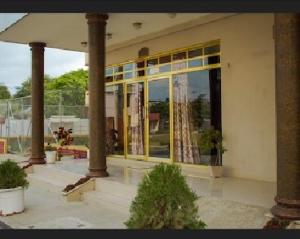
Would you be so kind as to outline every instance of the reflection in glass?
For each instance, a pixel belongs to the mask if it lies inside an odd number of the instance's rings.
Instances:
[[[214,54],[220,52],[220,45],[212,45],[214,46],[207,47],[204,49],[204,53],[205,55]]]
[[[127,144],[128,154],[137,155],[144,155],[144,118],[145,120],[144,113],[144,83],[140,82],[141,83],[135,83],[127,85],[127,111],[128,129],[127,127],[128,142]]]
[[[123,117],[123,99],[124,101],[123,92],[123,85],[121,84],[111,86],[107,86],[106,89],[106,99],[105,97],[106,103],[106,138],[108,150],[108,154],[124,154],[124,135],[123,130],[124,132]]]
[[[170,158],[170,140],[169,117],[169,80],[168,78],[162,79],[150,81],[148,85],[149,97],[149,157]]]
[[[173,92],[174,136],[174,160],[177,162],[197,164],[207,164],[209,161],[209,155],[201,155],[199,146],[201,129],[202,130],[211,126],[210,111],[210,87],[209,70],[205,71],[198,71],[175,75],[173,77]]]

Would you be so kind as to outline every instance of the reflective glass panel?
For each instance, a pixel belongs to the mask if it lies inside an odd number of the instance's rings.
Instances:
[[[121,155],[124,154],[124,135],[123,104],[124,100],[123,93],[123,84],[119,84],[112,86],[107,86],[106,89],[106,99],[105,97],[106,105],[106,147],[108,151],[108,154],[117,154]]]
[[[174,117],[173,121],[174,133],[174,160],[178,162],[196,164],[209,164],[210,155],[201,154],[200,145],[200,134],[202,129],[209,128],[211,124],[210,103],[210,79],[209,70],[204,71],[198,71],[180,74],[173,76],[173,113]]]
[[[127,138],[128,143],[127,146],[128,154],[135,155],[145,155],[144,140],[144,125],[145,121],[144,98],[144,83],[140,82],[140,83],[127,84]]]
[[[132,63],[128,63],[130,64],[125,64],[124,67],[124,71],[132,71],[134,68],[134,64]]]
[[[194,67],[198,67],[203,66],[203,60],[201,59],[196,59],[192,60],[189,60],[188,62],[188,66],[189,68]]]
[[[220,45],[213,45],[215,46],[210,46],[205,48],[204,50],[204,54],[206,55],[213,54],[220,52]]]
[[[148,82],[149,102],[149,111],[148,115],[149,121],[149,157],[170,158],[170,138],[169,115],[169,78],[164,79],[154,80]]]
[[[190,50],[188,53],[188,57],[191,58],[197,57],[202,55],[203,53],[203,49],[201,48],[199,49]]]

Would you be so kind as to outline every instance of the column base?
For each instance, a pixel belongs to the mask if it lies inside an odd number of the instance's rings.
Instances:
[[[106,168],[104,169],[89,169],[89,173],[88,171],[87,176],[92,177],[108,177],[109,175],[107,171],[106,172]]]
[[[277,203],[277,205],[273,206],[271,210],[272,214],[277,217],[284,219],[293,220],[300,220],[300,200],[296,200],[280,199],[277,197],[276,196],[275,200]]]
[[[35,158],[31,157],[29,160],[29,163],[32,164],[46,164],[45,158],[43,157],[33,157]]]

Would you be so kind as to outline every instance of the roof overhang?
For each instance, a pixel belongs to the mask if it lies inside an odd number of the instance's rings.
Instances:
[[[31,13],[26,15],[11,25],[0,33],[0,41],[25,44],[32,42],[45,42],[48,47],[83,52],[87,52],[87,48],[84,42],[87,42],[87,37],[88,27],[86,18],[84,13]],[[127,45],[147,40],[182,29],[205,23],[229,16],[234,14],[189,13],[180,13],[176,14],[160,13],[111,13],[107,22],[107,33],[111,33],[112,37],[106,41],[107,51],[112,50]],[[138,22],[142,23],[141,29],[136,29],[132,24]]]

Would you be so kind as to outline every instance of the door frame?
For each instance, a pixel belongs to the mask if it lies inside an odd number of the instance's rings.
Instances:
[[[125,82],[124,85],[124,111],[123,109],[124,117],[124,154],[125,158],[130,159],[147,161],[158,162],[164,162],[169,163],[173,162],[173,105],[172,97],[173,99],[172,78],[172,74],[167,74],[162,76],[138,80]],[[168,79],[169,101],[169,128],[170,134],[169,132],[170,144],[170,157],[168,158],[150,157],[149,154],[149,107],[149,82],[157,80],[161,80],[162,79]],[[128,91],[127,86],[137,83],[144,83],[144,116],[145,114],[144,123],[144,155],[134,155],[128,153],[128,118],[127,97]]]

